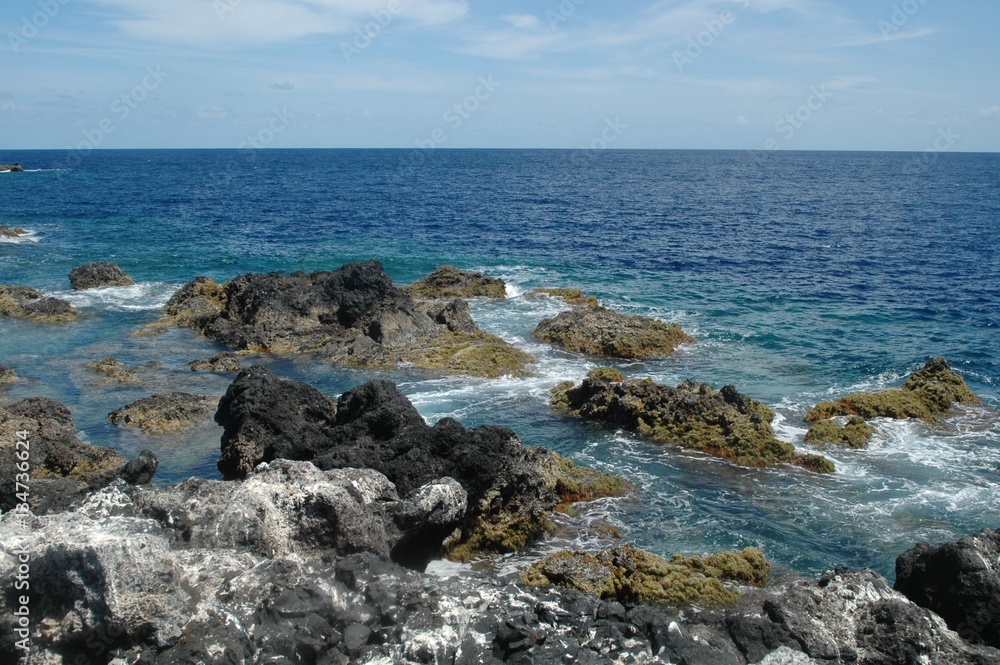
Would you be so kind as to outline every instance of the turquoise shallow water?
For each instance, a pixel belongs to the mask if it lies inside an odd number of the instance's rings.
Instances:
[[[1,400],[47,394],[69,405],[86,440],[134,453],[148,446],[162,459],[158,482],[172,482],[192,474],[215,477],[220,430],[212,424],[171,439],[120,431],[104,420],[108,412],[153,391],[178,390],[222,395],[229,379],[190,372],[186,363],[220,350],[192,332],[177,330],[155,338],[130,338],[181,284],[200,274],[222,280],[243,272],[332,269],[351,259],[379,258],[395,281],[410,282],[445,262],[505,278],[510,298],[472,303],[479,325],[538,356],[534,378],[488,381],[399,372],[390,373],[430,422],[451,415],[470,425],[498,423],[510,426],[530,445],[543,445],[632,480],[638,495],[594,506],[590,514],[613,522],[638,544],[657,553],[696,553],[755,544],[777,563],[810,575],[841,563],[891,573],[894,557],[920,539],[950,540],[1000,522],[1000,388],[1000,306],[1000,155],[941,155],[929,163],[919,155],[844,153],[626,152],[583,154],[554,151],[111,151],[94,153],[72,170],[55,170],[66,154],[24,151],[16,160],[38,171],[0,175],[0,224],[33,230],[27,242],[0,242],[0,283],[24,283],[74,301],[84,313],[79,323],[53,328],[0,318],[0,360],[28,379],[9,388]],[[803,415],[815,402],[857,390],[895,386],[933,354],[947,357],[987,405],[963,410],[940,426],[882,421],[869,451],[829,451],[840,471],[824,478],[796,469],[753,470],[654,445],[624,433],[563,418],[547,406],[547,390],[558,381],[580,378],[597,361],[551,349],[530,339],[535,323],[563,309],[561,302],[525,295],[536,286],[579,286],[615,309],[677,321],[698,339],[669,360],[621,365],[624,372],[674,384],[689,377],[719,386],[729,383],[776,409],[779,436],[802,447]],[[261,362],[334,395],[374,376],[301,359],[262,358]],[[76,264],[114,260],[136,279],[138,286],[73,294],[65,276]],[[105,355],[144,366],[142,386],[99,388],[83,363]]]

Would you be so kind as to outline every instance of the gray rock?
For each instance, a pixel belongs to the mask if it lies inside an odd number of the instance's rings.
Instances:
[[[192,371],[204,371],[222,374],[237,374],[241,369],[240,355],[230,352],[225,352],[216,355],[209,359],[192,361],[189,365]]]
[[[0,388],[7,385],[14,383],[20,380],[16,373],[11,368],[1,365],[0,366]]]
[[[502,279],[489,277],[480,273],[465,271],[449,265],[445,265],[438,268],[430,274],[422,278],[408,287],[413,295],[420,298],[439,299],[449,300],[459,298],[485,297],[501,299],[506,298],[506,286]]]
[[[134,280],[130,277],[116,264],[109,262],[100,262],[74,267],[69,274],[69,280],[74,290],[85,290],[97,288],[124,286],[130,286],[135,284]]]
[[[25,319],[45,323],[64,323],[75,320],[79,314],[68,301],[44,296],[38,291],[29,287],[17,285],[10,286],[0,285],[0,316]]]

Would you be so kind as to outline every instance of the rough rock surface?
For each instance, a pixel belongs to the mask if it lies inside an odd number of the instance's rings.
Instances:
[[[17,285],[10,286],[0,285],[0,315],[46,323],[64,323],[75,320],[79,314],[68,301],[44,296],[38,291],[29,287]]]
[[[95,362],[85,364],[86,367],[101,375],[97,383],[102,384],[120,384],[131,385],[139,383],[140,380],[135,370],[124,363],[110,356],[101,359]]]
[[[175,324],[194,329],[235,350],[287,354],[312,353],[335,362],[357,366],[388,366],[406,362],[422,369],[486,376],[523,373],[531,358],[498,338],[458,322],[462,314],[448,311],[433,317],[406,291],[395,286],[376,260],[348,264],[332,272],[280,274],[245,274],[221,285],[201,276],[178,290],[163,309],[164,318],[146,330],[153,333]]]
[[[586,377],[579,386],[567,381],[552,390],[551,400],[554,405],[584,419],[605,421],[664,443],[702,451],[746,466],[763,466],[777,464],[797,464],[815,471],[830,472],[834,470],[833,463],[821,456],[797,454],[792,445],[776,439],[771,424],[775,414],[764,405],[741,394],[732,385],[716,391],[707,385],[689,381],[673,387],[659,385],[648,379],[620,382],[616,376],[604,377],[600,374]]]
[[[69,280],[74,290],[86,290],[96,288],[131,286],[135,284],[134,280],[130,277],[116,264],[109,262],[99,262],[79,266],[72,269],[69,274]]]
[[[983,530],[979,533],[956,542],[933,547],[924,541],[897,558],[895,589],[920,606],[927,608],[944,618],[949,627],[971,643],[986,644],[1000,648],[1000,531]]]
[[[576,308],[540,322],[533,332],[534,337],[542,341],[556,344],[572,351],[613,358],[630,359],[653,359],[671,356],[680,344],[694,342],[676,323],[667,324],[654,319],[637,316],[626,316],[602,307],[593,309]]]
[[[19,378],[15,372],[10,368],[6,366],[0,365],[0,388],[7,385],[17,382]]]
[[[855,415],[867,419],[882,417],[901,419],[916,418],[932,423],[937,422],[955,404],[977,405],[981,402],[971,391],[960,376],[952,370],[949,363],[941,358],[932,358],[919,370],[913,373],[900,388],[872,393],[853,393],[834,402],[820,402],[805,417],[806,422],[813,422],[834,417]]]
[[[529,293],[538,294],[559,298],[571,306],[585,306],[591,309],[597,309],[600,305],[598,299],[593,296],[586,296],[580,289],[568,288],[550,288],[547,287],[535,289]]]
[[[103,486],[120,476],[133,483],[149,482],[156,470],[156,458],[148,451],[130,463],[117,451],[84,443],[78,439],[71,413],[63,404],[49,398],[34,397],[0,408],[0,478],[3,493],[0,497],[0,509],[8,510],[22,501],[14,495],[18,473],[24,473],[16,454],[26,450],[28,454],[29,493],[28,504],[36,513],[64,509],[93,489]],[[19,440],[27,445],[18,445]]]
[[[805,442],[813,445],[832,444],[841,445],[853,448],[866,448],[874,432],[874,428],[858,416],[850,416],[843,426],[829,419],[819,421],[813,425],[805,435]]]
[[[217,403],[214,397],[175,392],[171,392],[142,398],[109,414],[108,420],[118,426],[137,427],[152,434],[165,434],[178,432],[210,420]]]
[[[583,479],[551,462],[558,457],[545,450],[525,447],[510,429],[491,425],[469,430],[453,419],[444,418],[431,428],[412,405],[389,381],[372,381],[345,393],[336,402],[308,385],[280,377],[263,368],[255,367],[241,371],[220,402],[216,420],[224,429],[219,467],[225,478],[245,478],[258,463],[280,458],[310,461],[321,469],[348,468],[372,468],[384,474],[405,494],[444,474],[453,477],[467,490],[470,509],[460,535],[448,542],[451,555],[460,558],[479,552],[504,552],[520,549],[548,528],[547,513],[567,496],[584,485],[595,496],[612,489],[614,482]]]
[[[438,268],[430,274],[422,278],[408,287],[411,293],[417,298],[448,299],[461,298],[484,297],[502,299],[506,298],[506,286],[502,279],[489,277],[480,273],[465,271],[449,265],[445,265]]]
[[[196,371],[211,372],[221,374],[237,374],[241,369],[240,355],[230,352],[226,352],[217,354],[209,359],[192,361],[189,365],[192,371]]]
[[[14,227],[0,226],[0,237],[13,238],[17,238],[28,233],[28,231],[22,228]]]
[[[6,165],[0,164],[0,172],[6,171],[15,172],[23,172],[24,170],[22,166],[17,163],[12,163],[14,164]]]

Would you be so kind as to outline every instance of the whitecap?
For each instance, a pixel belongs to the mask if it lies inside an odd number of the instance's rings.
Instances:
[[[26,233],[16,237],[12,237],[0,236],[0,243],[19,244],[30,242],[31,243],[37,243],[39,239],[37,232],[29,229],[25,229]]]
[[[95,308],[113,311],[145,311],[161,309],[180,286],[161,282],[144,282],[130,286],[108,287],[91,289],[84,291],[60,291],[46,294],[68,301],[78,308]]]

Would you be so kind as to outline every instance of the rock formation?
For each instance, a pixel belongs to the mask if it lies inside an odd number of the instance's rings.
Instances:
[[[636,316],[625,316],[602,307],[592,308],[576,308],[540,322],[533,332],[534,337],[542,341],[556,344],[571,351],[612,358],[629,359],[654,359],[671,356],[679,345],[695,341],[675,323],[667,324],[654,319]]]
[[[0,237],[13,238],[17,238],[27,234],[29,232],[22,228],[16,227],[12,227],[0,226]]]
[[[464,271],[449,265],[444,265],[406,288],[417,298],[430,299],[446,299],[484,297],[502,299],[506,298],[506,286],[502,279],[489,277],[480,273]]]
[[[797,454],[792,445],[776,439],[770,424],[775,414],[764,405],[741,394],[731,385],[717,391],[707,385],[686,381],[675,388],[659,385],[650,380],[617,381],[618,376],[594,371],[579,386],[567,381],[552,390],[551,400],[554,405],[584,419],[604,421],[651,438],[659,442],[701,451],[747,466],[762,466],[778,464],[796,464],[818,472],[833,472],[834,464],[822,456]]]
[[[10,368],[6,366],[0,365],[0,388],[16,382],[20,380],[16,373]]]
[[[75,320],[79,314],[69,302],[60,299],[44,296],[36,290],[26,286],[15,285],[11,286],[0,285],[0,315],[45,323],[64,323]]]
[[[118,384],[131,385],[138,384],[140,380],[135,370],[124,363],[111,356],[107,356],[93,363],[86,363],[84,366],[101,375],[101,377],[96,383],[103,384]]]
[[[118,426],[136,427],[153,434],[164,434],[175,433],[210,420],[218,402],[211,396],[195,395],[179,392],[171,392],[142,398],[109,414],[108,420]]]
[[[229,352],[225,352],[216,355],[209,359],[192,361],[189,365],[192,371],[200,371],[211,372],[221,374],[237,374],[241,368],[240,355]]]
[[[23,172],[24,170],[19,163],[15,163],[7,165],[0,164],[0,172],[8,172],[6,171],[15,172]]]
[[[69,274],[69,280],[74,290],[86,290],[96,288],[127,286],[136,284],[118,265],[110,262],[100,262],[78,266],[72,269]]]
[[[598,309],[600,306],[598,299],[593,296],[586,296],[580,289],[568,288],[554,288],[545,287],[532,290],[530,294],[539,294],[562,299],[563,301],[572,306],[585,306],[590,309]]]
[[[865,420],[857,416],[850,416],[842,426],[830,419],[821,420],[813,425],[805,435],[805,442],[814,445],[832,444],[846,446],[852,448],[866,448],[874,432],[874,428],[865,422]]]

